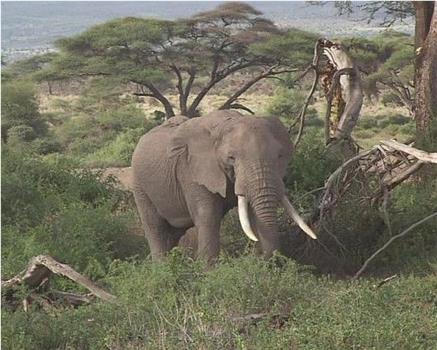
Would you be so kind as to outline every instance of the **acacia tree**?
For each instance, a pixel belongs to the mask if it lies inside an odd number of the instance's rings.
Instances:
[[[413,16],[415,17],[415,22],[414,79],[415,90],[414,103],[414,114],[416,122],[417,138],[419,145],[430,148],[435,148],[437,141],[437,30],[437,1],[410,1],[412,2],[396,1],[391,2],[383,1],[374,1],[360,6],[362,10],[366,11],[369,15],[369,21],[375,19],[377,14],[383,13],[383,19],[382,24],[388,26],[398,21],[403,21]],[[336,6],[340,9],[340,13],[350,12],[353,10],[351,2],[336,2]]]
[[[399,102],[408,109],[411,116],[414,116],[414,43],[409,35],[392,31],[388,31],[383,34],[370,39],[366,38],[353,38],[343,41],[344,44],[355,61],[359,70],[365,74],[363,78],[363,88],[368,97],[377,96],[380,94],[381,88],[389,89]]]
[[[262,17],[260,12],[245,3],[225,3],[210,11],[200,13],[188,19],[172,21],[138,18],[126,18],[118,19],[96,26],[77,36],[61,40],[57,43],[61,53],[47,72],[58,76],[99,75],[116,77],[121,82],[134,84],[137,96],[147,96],[156,99],[163,105],[167,117],[175,116],[175,110],[167,96],[169,91],[175,90],[178,95],[180,113],[189,117],[196,116],[202,100],[216,85],[237,72],[250,72],[249,77],[222,105],[222,109],[244,107],[237,103],[240,96],[260,80],[286,72],[294,71],[304,65],[311,56],[313,35],[298,31],[288,35],[280,32],[272,22]],[[302,51],[294,55],[289,54],[295,43]]]

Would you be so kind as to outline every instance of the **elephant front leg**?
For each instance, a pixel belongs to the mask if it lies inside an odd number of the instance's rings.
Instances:
[[[198,231],[198,246],[197,257],[206,261],[209,263],[214,263],[219,256],[220,248],[220,238],[219,234],[220,230],[220,221],[215,217],[210,217],[210,220],[204,220],[209,222],[200,222],[196,227]]]
[[[197,257],[205,260],[209,263],[213,263],[218,258],[220,250],[220,227],[223,214],[223,203],[217,196],[208,192],[204,193],[197,193],[196,200],[190,201],[191,205],[189,207],[191,215],[197,231],[198,242],[197,247]]]

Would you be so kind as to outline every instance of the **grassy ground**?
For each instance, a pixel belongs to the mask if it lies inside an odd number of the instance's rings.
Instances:
[[[6,349],[325,349],[437,349],[437,237],[434,223],[427,223],[394,245],[370,265],[368,276],[356,281],[322,273],[314,267],[301,265],[280,256],[269,262],[254,256],[252,246],[244,239],[235,216],[229,216],[222,225],[223,253],[218,266],[209,269],[176,249],[164,263],[151,263],[144,239],[138,236],[138,218],[130,194],[119,190],[113,180],[103,173],[77,169],[89,167],[127,166],[138,138],[157,123],[152,112],[160,107],[148,99],[142,104],[126,96],[119,100],[91,98],[85,94],[81,96],[52,96],[39,98],[41,112],[51,125],[47,138],[57,147],[57,152],[35,153],[33,142],[10,144],[2,148],[2,278],[8,278],[21,271],[31,256],[47,253],[71,265],[117,296],[119,302],[114,305],[97,301],[80,309],[55,307],[48,311],[34,305],[27,314],[19,307],[15,310],[4,306],[2,314],[2,346]],[[287,188],[298,200],[301,210],[314,205],[315,196],[299,200],[300,196],[322,185],[333,166],[323,156],[322,124],[323,102],[317,102],[304,136],[287,175]],[[362,147],[370,147],[382,139],[393,138],[403,141],[414,133],[413,124],[403,109],[366,104],[354,135]],[[437,182],[430,181],[427,186],[408,183],[394,191],[389,211],[392,232],[397,233],[434,210],[437,197]],[[344,258],[352,256],[356,261],[366,257],[390,237],[381,213],[376,210],[369,218],[382,222],[380,237],[370,245],[353,244],[342,252]],[[365,235],[350,229],[365,213],[358,207],[348,207],[334,234],[348,233],[348,244]],[[242,102],[257,113],[264,113],[273,97],[259,92],[245,96]],[[203,112],[215,109],[225,100],[225,96],[207,96],[201,107]],[[84,292],[69,282],[56,277],[53,288]],[[398,277],[379,287],[380,279],[397,273]],[[375,223],[364,222],[362,226],[372,232]]]
[[[316,276],[289,260],[282,268],[276,268],[258,258],[251,256],[229,259],[224,258],[216,268],[206,272],[200,263],[193,262],[176,251],[165,263],[155,264],[145,261],[137,263],[127,262],[113,262],[104,283],[118,298],[118,305],[111,305],[98,302],[87,307],[47,313],[34,310],[27,314],[21,311],[4,314],[2,324],[3,346],[8,349],[218,349],[433,349],[437,347],[437,279],[435,274],[422,277],[402,276],[378,288],[378,280],[343,281],[327,276]]]

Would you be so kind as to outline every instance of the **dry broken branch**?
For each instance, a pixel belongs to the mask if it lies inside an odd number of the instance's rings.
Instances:
[[[393,140],[388,141],[382,141],[377,145],[370,149],[359,153],[345,162],[331,174],[325,184],[325,189],[319,207],[320,211],[319,220],[322,220],[326,212],[335,207],[335,205],[351,185],[352,182],[359,178],[363,178],[368,179],[373,176],[378,181],[379,185],[368,199],[373,204],[380,201],[386,192],[390,191],[420,169],[424,163],[437,163],[437,155],[434,153],[429,153],[401,143]]]
[[[388,147],[390,149],[396,150],[410,155],[424,162],[427,162],[437,164],[437,153],[429,153],[415,148],[398,142],[394,140],[388,140],[386,141],[381,141],[381,144]]]
[[[115,302],[116,297],[102,289],[89,279],[76,271],[68,265],[60,263],[51,257],[46,255],[40,255],[31,259],[26,269],[18,275],[6,281],[1,282],[2,290],[11,289],[20,285],[24,285],[33,290],[39,289],[43,284],[47,284],[50,277],[54,274],[66,277],[89,290],[91,293],[86,295],[82,295],[57,291],[53,291],[47,294],[52,301],[62,299],[73,305],[79,305],[90,302],[91,296],[95,296],[105,301],[111,302]],[[30,298],[35,300],[35,292],[31,292]],[[27,303],[27,299],[23,305]]]

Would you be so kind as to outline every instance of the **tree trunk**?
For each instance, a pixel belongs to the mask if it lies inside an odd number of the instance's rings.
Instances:
[[[420,147],[430,150],[437,148],[437,17],[436,2],[417,1],[413,2],[415,7],[416,17],[415,40],[415,85],[416,89],[415,100],[415,114],[417,138],[417,142]]]

